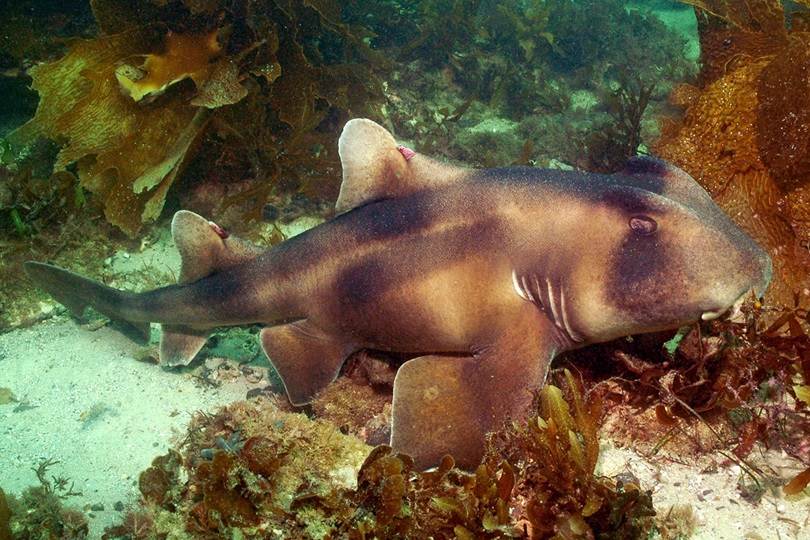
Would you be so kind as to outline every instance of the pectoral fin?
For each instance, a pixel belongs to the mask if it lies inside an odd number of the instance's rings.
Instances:
[[[522,419],[529,410],[534,394],[543,382],[553,351],[539,338],[526,338],[522,344],[519,337],[515,336],[477,356],[465,357],[441,356],[422,356],[406,362],[397,373],[394,386],[392,435],[391,444],[396,451],[411,455],[419,467],[426,468],[436,465],[445,454],[451,454],[460,466],[471,470],[479,464],[484,452],[484,440],[486,433],[497,429],[508,419]]]
[[[351,349],[345,342],[320,330],[305,319],[287,324],[263,329],[260,336],[263,349],[281,378],[290,402],[297,406],[308,404],[315,394],[335,379]]]

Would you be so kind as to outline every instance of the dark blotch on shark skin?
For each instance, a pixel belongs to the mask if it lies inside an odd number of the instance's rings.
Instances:
[[[627,161],[621,172],[622,173],[630,175],[654,175],[659,177],[663,177],[667,175],[669,171],[666,163],[660,160],[652,158],[646,158],[642,159],[631,159]]]
[[[683,306],[672,306],[672,299],[677,297],[675,289],[679,288],[678,268],[668,255],[664,238],[657,232],[644,236],[633,231],[628,227],[627,235],[615,256],[610,267],[606,289],[611,304],[625,312],[638,322],[670,320],[683,310]],[[657,302],[650,300],[659,298]]]
[[[486,183],[490,182],[504,184],[523,184],[528,185],[541,184],[561,188],[575,187],[579,188],[586,187],[588,183],[580,181],[585,177],[581,172],[573,173],[569,171],[561,171],[549,169],[540,169],[533,167],[503,167],[496,169],[480,169],[475,171],[470,175],[469,180]]]
[[[353,304],[358,303],[362,305],[368,304],[378,300],[389,286],[387,280],[381,278],[386,275],[386,268],[377,257],[371,257],[345,268],[336,279],[334,288],[336,298],[343,299]]]
[[[251,291],[246,290],[245,284],[253,281],[245,273],[245,267],[214,274],[205,279],[187,286],[179,286],[173,285],[165,288],[147,292],[140,296],[138,300],[149,306],[156,306],[164,299],[172,299],[174,305],[191,307],[192,312],[196,311],[196,306],[215,306],[223,320],[245,320],[257,318],[258,313],[250,313],[255,311],[255,302],[246,302],[245,298],[251,298]],[[161,295],[161,290],[176,289],[181,297]],[[171,312],[177,307],[173,305],[166,305],[161,308],[167,312]]]
[[[607,190],[597,199],[600,203],[625,213],[628,221],[635,215],[647,215],[657,210],[651,202],[649,196],[644,192],[636,189],[616,188]]]
[[[464,260],[477,254],[503,245],[504,232],[495,220],[485,215],[478,219],[445,230],[399,239],[394,246],[387,247],[380,245],[380,249],[348,264],[336,274],[329,288],[332,293],[323,308],[331,320],[339,321],[346,328],[362,328],[362,336],[357,336],[365,346],[386,345],[378,343],[375,336],[387,332],[390,324],[411,329],[411,334],[400,333],[397,337],[415,339],[430,331],[431,318],[425,318],[408,294],[386,298],[393,288],[403,290],[410,283],[424,278],[458,260]],[[466,302],[465,291],[455,291],[450,301]],[[387,321],[385,325],[378,325],[378,321]]]
[[[373,203],[356,210],[352,226],[358,242],[390,240],[409,235],[417,234],[430,228],[434,218],[425,208],[425,195],[417,194],[409,197],[408,204],[399,204],[396,208],[392,208],[390,203],[385,205]]]
[[[673,304],[673,298],[678,298],[676,289],[680,286],[681,278],[677,262],[672,260],[670,253],[671,246],[667,245],[671,238],[664,231],[656,227],[648,234],[633,230],[630,224],[633,217],[649,217],[653,219],[663,210],[655,204],[655,196],[634,186],[621,186],[605,191],[598,202],[620,212],[626,227],[626,233],[613,258],[608,275],[608,282],[605,287],[611,304],[625,312],[639,323],[670,320],[683,310],[683,306]]]
[[[664,164],[654,160],[633,160],[627,163],[630,169],[610,175],[577,171],[570,171],[534,168],[530,167],[511,167],[476,171],[469,179],[483,182],[501,182],[530,185],[535,184],[556,188],[565,191],[575,191],[578,196],[595,202],[603,200],[606,190],[615,186],[625,186],[637,188],[660,195],[666,191],[666,168]]]

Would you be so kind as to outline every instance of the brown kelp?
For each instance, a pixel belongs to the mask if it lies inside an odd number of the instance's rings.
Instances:
[[[656,152],[688,171],[708,190],[721,207],[747,231],[770,251],[775,267],[775,279],[766,298],[790,306],[794,292],[800,293],[800,303],[805,306],[810,300],[808,295],[810,260],[810,221],[807,180],[810,161],[808,142],[808,44],[810,40],[802,13],[794,14],[788,26],[785,8],[779,0],[713,0],[688,2],[696,6],[701,43],[701,71],[698,87],[682,87],[673,94],[673,101],[684,109],[683,117],[663,121],[661,138],[655,145]]]
[[[602,398],[595,394],[584,395],[582,385],[567,369],[562,372],[567,399],[558,386],[548,385],[539,391],[539,416],[527,426],[512,426],[510,430],[492,435],[490,456],[504,456],[508,462],[516,464],[516,492],[521,504],[518,514],[528,526],[531,538],[591,538],[603,535],[614,538],[636,538],[653,527],[651,493],[643,491],[634,478],[612,479],[595,476],[595,470],[599,452],[598,432],[602,414]]]
[[[76,169],[79,184],[101,201],[107,219],[129,235],[135,235],[143,224],[158,217],[169,189],[190,158],[194,156],[209,124],[211,136],[233,144],[254,141],[254,171],[244,153],[241,174],[250,175],[275,188],[280,174],[290,183],[303,159],[309,169],[327,166],[313,158],[325,148],[317,128],[341,111],[365,112],[377,88],[368,49],[353,29],[336,19],[336,6],[329,2],[270,3],[247,6],[224,1],[199,5],[194,2],[142,2],[140,6],[114,0],[96,0],[92,5],[102,35],[73,43],[64,57],[28,70],[41,99],[35,117],[8,137],[14,147],[22,147],[43,136],[61,142],[53,170]],[[224,115],[212,124],[218,110],[244,101],[251,110],[238,111],[239,118],[265,124],[229,131],[235,124]],[[315,36],[331,36],[329,52],[318,48]],[[265,131],[263,138],[249,137],[251,128]],[[355,61],[362,57],[366,63],[362,67]]]
[[[39,481],[39,485],[26,488],[19,497],[7,496],[0,489],[0,539],[11,538],[19,540],[32,540],[44,538],[61,538],[67,540],[80,540],[87,538],[89,525],[86,516],[80,511],[65,505],[64,500],[82,494],[75,489],[75,484],[66,477],[55,475],[49,475],[49,471],[58,461],[45,458],[33,469]],[[4,536],[4,529],[12,531],[10,536]]]
[[[176,191],[185,205],[219,219],[230,210],[227,226],[276,215],[264,212],[269,198],[285,204],[290,193],[328,201],[336,194],[338,171],[333,137],[349,114],[390,120],[404,137],[417,138],[424,151],[436,151],[479,164],[508,164],[518,159],[528,139],[538,139],[531,147],[569,162],[577,160],[548,145],[559,138],[547,126],[526,126],[522,133],[502,134],[504,151],[482,155],[480,136],[459,137],[476,124],[494,113],[517,122],[542,114],[566,112],[573,90],[611,88],[616,67],[629,66],[661,94],[669,86],[661,79],[678,79],[689,67],[679,59],[684,44],[654,16],[637,11],[627,12],[620,1],[601,2],[592,10],[569,0],[550,0],[530,6],[451,0],[434,0],[413,6],[385,0],[354,2],[342,7],[333,1],[243,3],[231,1],[94,0],[91,4],[98,34],[92,38],[92,22],[76,30],[81,38],[39,48],[46,36],[15,44],[13,59],[41,62],[28,70],[41,101],[34,119],[10,135],[12,157],[41,136],[57,141],[53,169],[73,190],[90,193],[82,209],[64,208],[70,216],[100,207],[107,219],[131,237],[158,216],[172,187],[183,175],[187,179]],[[0,197],[0,226],[33,236],[51,225],[24,199],[4,203]]]
[[[492,435],[485,461],[472,473],[457,469],[451,456],[445,456],[433,471],[415,471],[412,460],[381,445],[372,450],[354,437],[343,435],[323,420],[312,420],[299,413],[283,412],[268,398],[233,404],[212,415],[198,414],[180,451],[159,457],[141,476],[142,507],[132,509],[120,526],[108,530],[107,538],[133,536],[132,527],[138,527],[139,535],[189,534],[198,538],[238,534],[248,538],[260,538],[267,530],[286,538],[552,538],[593,538],[597,535],[633,539],[654,526],[650,495],[630,479],[618,481],[594,475],[599,450],[597,432],[601,412],[599,399],[583,395],[582,387],[569,372],[564,372],[565,392],[553,385],[539,391],[538,415],[527,424],[511,425]]]
[[[810,427],[810,414],[804,393],[810,379],[810,339],[806,333],[807,311],[801,308],[769,309],[751,301],[744,304],[738,317],[705,323],[684,329],[673,338],[671,334],[636,338],[631,341],[616,342],[569,354],[567,358],[586,373],[595,391],[612,405],[605,432],[647,454],[672,453],[695,456],[716,452],[745,469],[747,456],[757,447],[783,451],[799,463],[810,463],[810,448],[805,437]]]
[[[210,217],[225,217],[224,226],[242,225],[264,217],[268,198],[285,209],[280,220],[291,212],[322,212],[323,206],[307,203],[308,197],[321,201],[335,196],[340,176],[334,144],[340,124],[351,114],[374,115],[382,93],[376,71],[382,63],[363,41],[364,29],[342,23],[335,3],[329,2],[183,2],[95,0],[92,4],[96,30],[91,22],[76,31],[80,39],[54,41],[38,34],[9,52],[21,74],[27,72],[41,99],[35,117],[0,141],[0,251],[1,265],[0,327],[36,319],[39,308],[18,265],[27,258],[74,261],[70,266],[98,275],[102,262],[125,240],[104,224],[105,220],[129,236],[142,238],[142,225],[158,218],[171,189],[186,169],[189,178],[177,193],[187,208],[200,207]],[[25,11],[18,17],[1,20],[0,25],[22,24]],[[37,47],[39,37],[49,39],[47,47]],[[31,26],[41,21],[26,19]]]

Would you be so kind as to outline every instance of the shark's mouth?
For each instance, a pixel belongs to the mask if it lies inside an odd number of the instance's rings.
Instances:
[[[733,320],[738,319],[741,312],[741,307],[745,300],[753,294],[753,290],[749,289],[740,296],[731,306],[722,308],[715,310],[703,312],[700,320],[707,321],[715,320],[728,312],[729,314],[729,319]]]

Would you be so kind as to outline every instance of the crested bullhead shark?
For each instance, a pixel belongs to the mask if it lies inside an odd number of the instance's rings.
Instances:
[[[609,175],[523,167],[476,170],[447,165],[400,146],[386,129],[365,118],[348,121],[338,142],[344,176],[333,219],[264,251],[236,238],[196,214],[182,210],[173,217],[172,231],[183,260],[178,284],[142,293],[122,292],[45,263],[27,262],[25,268],[33,281],[78,315],[88,306],[148,333],[150,322],[161,323],[160,362],[171,366],[188,364],[200,350],[213,327],[261,323],[260,341],[294,405],[303,405],[337,377],[347,357],[361,349],[397,352],[411,357],[398,370],[394,382],[391,446],[412,456],[419,467],[428,468],[450,453],[462,467],[474,468],[482,458],[485,434],[528,414],[534,393],[544,382],[552,358],[563,351],[628,335],[674,328],[702,319],[716,318],[747,294],[763,295],[772,272],[769,256],[725,215],[693,178],[674,166],[650,157],[632,157],[621,172]]]

